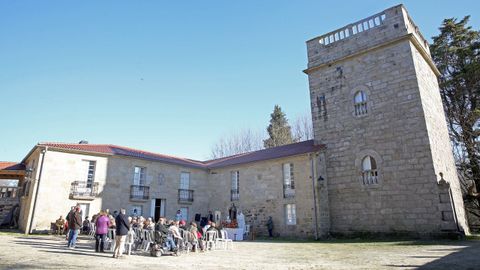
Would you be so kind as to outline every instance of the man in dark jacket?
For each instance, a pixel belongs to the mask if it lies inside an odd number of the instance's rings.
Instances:
[[[116,216],[115,220],[116,226],[116,233],[115,242],[116,240],[114,252],[113,258],[117,258],[123,255],[126,238],[126,237],[130,228],[130,223],[127,216],[125,215],[126,211],[123,207],[120,211],[120,213]]]
[[[161,241],[164,243],[166,242],[168,246],[170,246],[171,249],[175,251],[176,247],[175,243],[171,237],[168,237],[169,231],[169,229],[165,226],[166,221],[164,217],[161,217],[158,221],[155,227],[155,230],[159,233],[156,233],[160,235],[161,239],[156,239],[156,241]]]
[[[82,225],[82,222],[80,212],[80,208],[78,205],[74,210],[69,213],[67,217],[68,226],[70,230],[69,232],[68,243],[68,247],[71,248],[75,248],[76,243],[79,232]]]

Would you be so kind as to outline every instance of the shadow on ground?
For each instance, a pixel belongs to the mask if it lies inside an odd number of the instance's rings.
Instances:
[[[420,270],[439,270],[443,269],[470,270],[476,270],[480,269],[480,241],[428,241],[427,244],[423,241],[418,242],[414,241],[407,243],[399,243],[399,245],[427,245],[431,243],[438,245],[443,245],[447,247],[443,248],[438,248],[438,246],[434,248],[430,248],[427,246],[424,252],[432,255],[412,256],[408,256],[412,258],[424,258],[433,259],[432,261],[422,265],[408,264],[389,264],[384,266],[402,269],[403,268],[414,268]],[[445,252],[452,252],[452,254],[444,255]]]
[[[17,237],[13,242],[16,244],[29,246],[33,248],[39,249],[40,252],[59,254],[67,254],[84,256],[99,257],[111,257],[111,254],[107,253],[97,253],[94,251],[94,247],[92,243],[85,243],[77,242],[76,249],[69,249],[66,245],[66,241],[58,241],[62,238],[56,238],[34,237]],[[87,241],[84,239],[80,239],[80,241]]]

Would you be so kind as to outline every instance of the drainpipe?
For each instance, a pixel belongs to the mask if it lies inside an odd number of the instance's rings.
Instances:
[[[315,181],[315,177],[314,160],[315,154],[311,154],[310,156],[311,166],[311,177],[312,181],[313,201],[314,205],[315,229],[315,240],[318,240],[318,227],[317,208],[317,201]]]
[[[40,187],[40,183],[42,175],[44,162],[45,156],[46,151],[47,153],[48,147],[45,147],[45,148],[41,150],[42,156],[42,160],[41,162],[39,174],[37,186],[34,199],[33,200],[34,204],[33,205],[32,215],[31,216],[29,228],[27,232],[28,232],[29,235],[32,231],[33,222],[35,214],[37,200],[38,198],[38,194]]]

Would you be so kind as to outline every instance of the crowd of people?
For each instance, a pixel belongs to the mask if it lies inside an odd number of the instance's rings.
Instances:
[[[71,211],[67,214],[65,219],[61,216],[55,223],[58,233],[65,233],[67,241],[67,247],[71,249],[75,248],[77,242],[77,238],[80,232],[95,235],[95,252],[105,252],[107,237],[113,240],[109,232],[115,232],[115,245],[113,258],[121,258],[124,252],[125,243],[128,235],[135,235],[135,231],[143,230],[158,232],[162,239],[156,239],[167,244],[172,251],[178,250],[179,243],[188,244],[192,247],[192,251],[205,251],[207,247],[205,243],[207,231],[216,231],[217,238],[222,238],[221,225],[213,222],[213,216],[211,212],[199,221],[193,221],[189,223],[182,219],[180,211],[177,212],[174,219],[168,219],[161,217],[155,222],[152,217],[134,216],[127,216],[125,208],[110,213],[109,209],[103,210],[96,214],[90,219],[86,216],[82,223],[81,217],[82,215],[80,205],[72,207]]]

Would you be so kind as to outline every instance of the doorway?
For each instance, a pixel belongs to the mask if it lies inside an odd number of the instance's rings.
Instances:
[[[151,214],[154,219],[155,222],[157,222],[160,217],[165,217],[165,210],[166,200],[164,199],[152,199],[152,203]]]
[[[79,206],[81,210],[81,216],[82,222],[84,221],[85,217],[89,216],[89,210],[90,204],[88,203],[79,203]]]

